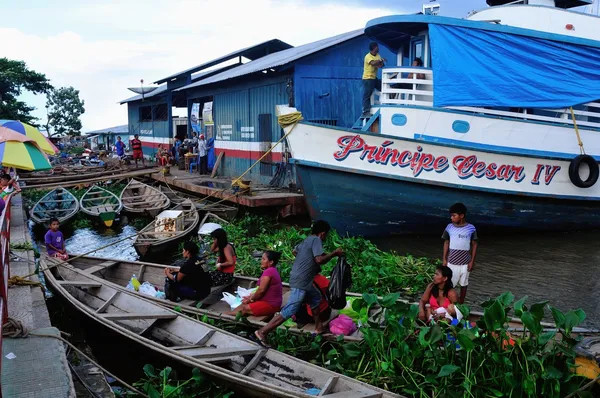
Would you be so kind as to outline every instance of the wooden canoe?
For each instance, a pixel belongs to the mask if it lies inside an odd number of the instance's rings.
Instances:
[[[99,324],[166,358],[175,360],[189,367],[196,367],[206,374],[223,380],[249,396],[270,397],[312,397],[306,391],[314,388],[321,392],[319,396],[333,398],[365,398],[369,397],[390,398],[400,396],[319,367],[272,349],[268,349],[250,341],[166,308],[125,290],[117,289],[101,278],[66,265],[58,267],[53,270],[49,269],[48,257],[43,256],[41,263],[47,281],[55,290],[81,312]]]
[[[155,216],[170,205],[170,201],[168,197],[157,189],[134,179],[131,179],[120,195],[120,199],[123,205],[124,210],[131,213],[142,214],[148,214],[152,216]]]
[[[141,283],[148,282],[162,290],[164,285],[164,269],[171,266],[146,262],[122,260],[85,256],[69,260],[72,266],[104,280],[116,289],[123,290],[134,273]],[[236,275],[232,285],[213,288],[211,294],[200,303],[193,300],[183,300],[177,303],[144,295],[137,292],[131,292],[169,308],[179,307],[185,312],[190,314],[205,315],[213,319],[222,319],[234,321],[235,317],[223,314],[229,310],[229,306],[221,300],[223,292],[234,293],[238,286],[249,288],[256,287],[257,278]],[[293,328],[287,328],[291,332],[297,334],[314,333],[314,324],[310,323]],[[271,316],[263,317],[247,317],[248,322],[256,328],[262,327],[269,322]],[[518,318],[512,318],[508,326],[512,332],[519,332],[523,330],[523,324]],[[599,331],[579,327],[574,329],[574,334],[581,335],[597,335]],[[362,334],[358,331],[351,335],[343,337],[347,341],[362,341]],[[469,317],[470,321],[475,322],[483,316],[482,312],[472,311]],[[283,303],[287,301],[289,290],[289,284],[283,283]],[[547,330],[555,329],[555,324],[543,322],[542,326]],[[332,311],[330,318],[324,325],[325,326],[338,315],[337,311]],[[348,292],[346,296],[353,297],[363,296],[359,293]],[[379,308],[371,308],[370,316],[374,314]],[[52,263],[59,263],[59,259],[47,259]]]
[[[155,222],[153,221],[141,230],[134,242],[134,247],[140,256],[146,256],[156,254],[170,250],[176,247],[180,241],[196,231],[196,228],[199,222],[199,215],[193,203],[187,199],[170,210],[180,210],[184,212],[184,226],[182,231],[157,233],[155,231]]]
[[[31,217],[33,221],[39,224],[48,223],[53,218],[57,218],[60,223],[64,223],[77,214],[79,210],[79,202],[75,196],[69,191],[61,187],[58,187],[49,192],[38,201],[31,210]]]
[[[80,200],[80,207],[82,211],[91,216],[99,217],[107,227],[111,227],[117,215],[122,210],[122,204],[119,198],[111,192],[101,187],[94,185],[84,194]]]
[[[185,200],[188,199],[192,201],[198,211],[209,212],[213,213],[218,216],[227,220],[233,220],[236,216],[239,208],[222,203],[218,203],[205,199],[200,198],[178,191],[173,190],[168,186],[160,185],[159,190],[163,193],[175,204],[181,203]]]

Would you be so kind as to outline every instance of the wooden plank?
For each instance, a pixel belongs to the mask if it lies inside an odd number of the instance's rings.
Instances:
[[[106,300],[104,304],[96,310],[96,313],[103,313],[111,304],[118,295],[120,293],[119,291],[115,291],[115,293],[107,300]]]
[[[267,352],[267,350],[259,350],[255,355],[242,370],[240,373],[241,375],[245,375],[255,368]]]
[[[213,168],[211,175],[211,178],[214,178],[216,175],[224,153],[225,152],[220,152],[214,165]]]
[[[382,393],[370,391],[358,392],[354,392],[350,390],[349,391],[339,392],[331,394],[324,395],[324,397],[329,398],[382,398]]]
[[[339,379],[339,376],[331,376],[328,380],[325,385],[321,390],[318,396],[325,396],[334,388],[337,383]]]
[[[82,281],[57,281],[60,285],[65,286],[86,287],[91,287],[98,288],[102,287],[102,284],[98,282]]]
[[[221,357],[233,357],[252,354],[255,354],[261,349],[257,347],[244,348],[238,347],[221,348],[203,347],[201,348],[193,348],[178,350],[181,354],[195,358],[203,360],[213,359]]]
[[[118,262],[114,261],[106,261],[99,264],[86,269],[84,271],[91,274],[114,266],[118,264]]]
[[[152,319],[175,319],[178,315],[170,313],[165,312],[165,313],[154,314],[148,313],[106,313],[100,314],[103,318],[115,321],[116,320],[129,320]]]
[[[202,338],[200,338],[195,344],[201,346],[206,344],[212,337],[215,334],[216,330],[212,329],[208,331],[207,332]]]

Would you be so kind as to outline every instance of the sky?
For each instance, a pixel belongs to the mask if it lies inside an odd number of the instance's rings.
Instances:
[[[25,61],[30,68],[47,76],[55,87],[72,86],[80,91],[80,96],[85,102],[86,111],[82,118],[84,132],[127,123],[127,107],[117,102],[133,95],[126,87],[138,87],[142,78],[147,84],[172,74],[244,47],[275,38],[294,45],[300,45],[363,27],[368,20],[385,15],[419,12],[426,0],[163,0],[52,0],[38,0],[16,1],[0,0],[0,15],[12,16],[1,20],[0,29],[0,57]],[[487,7],[484,0],[439,0],[442,15],[464,17],[471,11]],[[24,94],[22,99],[38,108],[33,114],[46,121],[45,95]]]

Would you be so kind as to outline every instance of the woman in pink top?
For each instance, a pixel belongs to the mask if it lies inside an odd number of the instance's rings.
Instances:
[[[263,272],[258,282],[258,289],[252,294],[244,299],[241,305],[226,314],[231,315],[237,315],[240,311],[243,316],[267,316],[272,315],[280,310],[282,302],[282,281],[276,267],[282,253],[271,251],[264,251],[261,261],[261,268]]]
[[[458,300],[458,296],[456,292],[453,288],[452,279],[452,270],[446,266],[438,266],[435,273],[432,283],[428,286],[419,303],[419,319],[426,322],[433,314],[434,318],[438,317],[437,309],[441,307],[447,309],[450,305],[455,304]],[[426,304],[429,304],[429,308],[426,308]]]

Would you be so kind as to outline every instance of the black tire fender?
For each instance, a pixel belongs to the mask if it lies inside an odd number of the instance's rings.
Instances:
[[[593,156],[587,155],[579,155],[570,162],[569,169],[569,177],[572,183],[576,186],[582,188],[588,188],[593,186],[598,180],[600,173],[600,169],[597,162]],[[581,179],[579,172],[580,167],[582,163],[587,164],[590,170],[589,175],[585,181]]]

